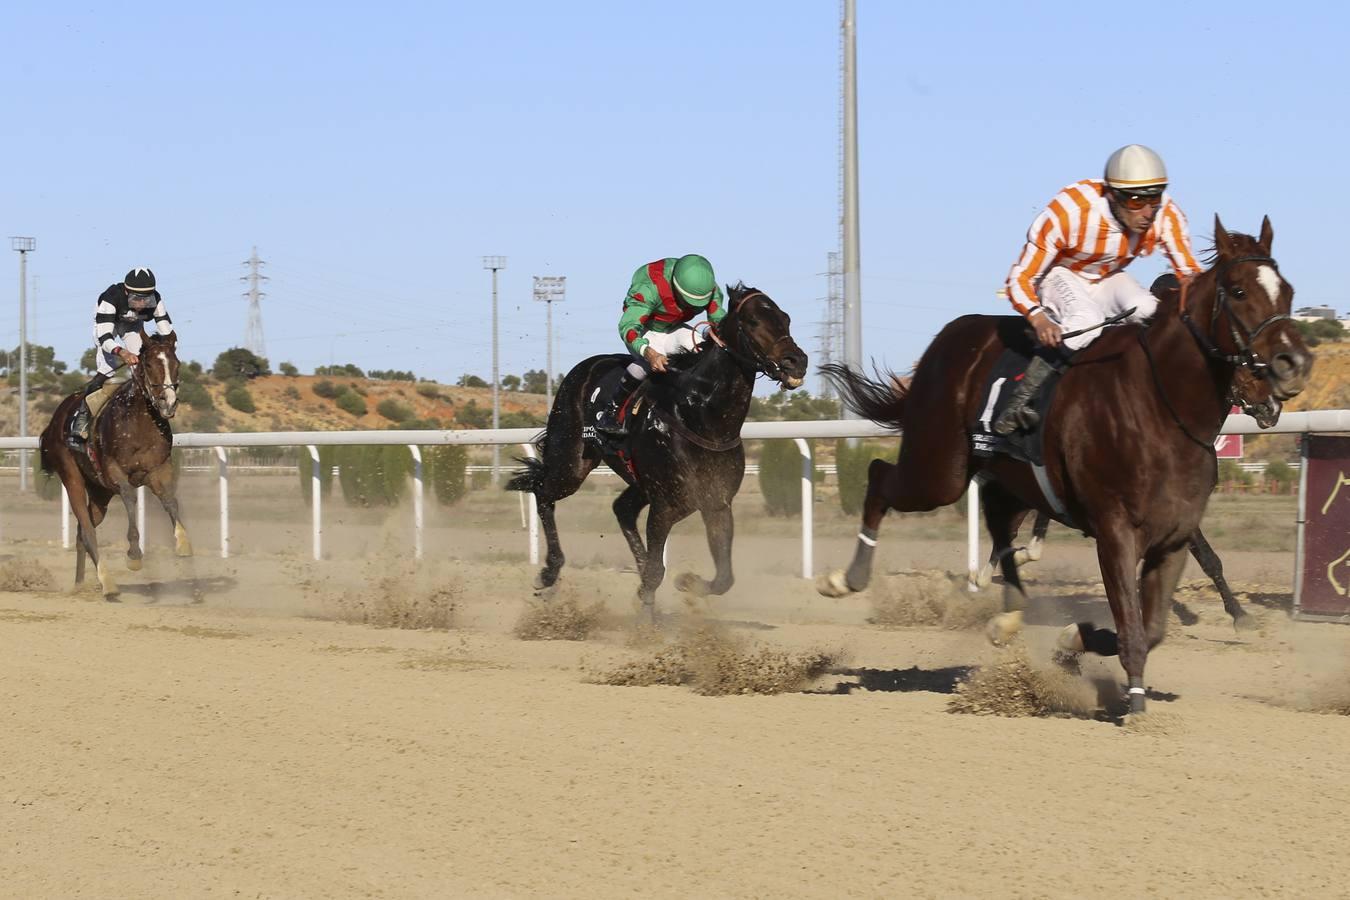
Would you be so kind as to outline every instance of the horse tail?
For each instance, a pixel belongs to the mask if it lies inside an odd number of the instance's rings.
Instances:
[[[879,371],[876,376],[885,380],[874,381],[845,365],[832,363],[822,366],[819,370],[839,392],[845,405],[859,415],[876,423],[897,429],[901,428],[906,402],[910,389],[910,379],[887,372],[883,375]]]
[[[516,461],[522,464],[525,468],[518,470],[507,482],[504,489],[510,491],[516,491],[531,493],[543,485],[546,469],[543,459],[536,457],[515,457]]]

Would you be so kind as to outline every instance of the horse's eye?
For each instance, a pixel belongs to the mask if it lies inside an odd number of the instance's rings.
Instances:
[[[1241,288],[1234,288],[1231,292],[1232,297],[1237,300],[1241,300],[1245,298],[1246,294],[1245,290]]]

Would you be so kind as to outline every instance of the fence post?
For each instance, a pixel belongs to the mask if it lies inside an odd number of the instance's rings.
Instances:
[[[61,486],[61,492],[59,508],[61,519],[61,537],[63,549],[70,549],[71,545],[70,534],[70,511],[69,496],[64,481]]]
[[[813,461],[810,447],[805,439],[795,437],[794,441],[802,458],[801,502],[802,506],[802,537],[801,541],[802,577],[809,580],[813,577]]]
[[[317,445],[307,445],[312,463],[312,471],[311,480],[313,505],[312,510],[312,551],[313,559],[317,561],[322,559],[321,518],[321,502],[320,461]]]
[[[423,464],[422,455],[417,445],[408,445],[414,462],[413,473],[414,487],[413,504],[414,526],[414,551],[415,559],[419,561],[423,558],[423,536],[424,518],[423,499],[424,495]]]
[[[219,485],[220,545],[220,555],[223,560],[229,558],[229,473],[226,453],[224,447],[214,447],[218,462]]]
[[[537,500],[534,494],[530,491],[528,501],[529,508],[528,521],[529,560],[531,565],[538,565],[539,561],[538,530],[539,524]],[[521,445],[528,459],[532,459],[536,457],[535,447],[527,443]]]
[[[137,507],[136,514],[138,533],[138,543],[141,553],[144,554],[146,544],[145,533],[145,500],[146,490],[144,484],[137,489]]]
[[[968,517],[967,526],[968,548],[968,590],[973,593],[979,591],[978,580],[981,563],[979,548],[980,486],[977,480],[972,479],[968,485],[967,494],[967,513]]]

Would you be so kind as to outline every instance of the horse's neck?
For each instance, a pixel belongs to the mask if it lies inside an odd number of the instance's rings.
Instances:
[[[1209,356],[1176,308],[1172,306],[1159,315],[1144,336],[1152,357],[1152,365],[1159,385],[1166,394],[1165,399],[1191,433],[1200,438],[1217,436],[1229,408],[1229,397],[1233,376],[1233,366]],[[1203,334],[1207,334],[1210,312],[1208,307],[1194,311],[1193,324]]]
[[[733,431],[738,433],[748,413],[754,378],[752,373],[747,376],[742,365],[731,354],[711,345],[703,350],[700,359],[685,375],[687,387],[676,400],[675,404],[681,420],[704,436],[725,435]]]

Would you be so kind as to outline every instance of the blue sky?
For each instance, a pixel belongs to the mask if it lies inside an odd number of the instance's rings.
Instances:
[[[726,282],[743,279],[773,295],[792,315],[800,344],[815,351],[827,253],[837,247],[838,4],[722,0],[669,5],[585,1],[572,4],[99,4],[27,4],[7,10],[0,102],[0,231],[37,237],[29,268],[37,283],[29,337],[74,362],[89,344],[95,296],[136,264],[154,267],[188,357],[207,362],[245,337],[244,261],[255,244],[271,278],[262,310],[269,358],[308,370],[331,361],[408,370],[443,381],[490,370],[490,277],[480,257],[501,253],[501,371],[543,366],[544,310],[530,299],[531,275],[567,275],[569,299],[555,311],[556,370],[592,353],[621,350],[615,326],[632,269],[656,257],[701,251]],[[858,40],[864,354],[905,369],[944,322],[961,313],[1008,311],[995,295],[1033,217],[1064,183],[1098,174],[1107,155],[1121,143],[1144,142],[1162,153],[1199,246],[1208,246],[1216,210],[1231,229],[1255,232],[1268,212],[1276,229],[1275,255],[1298,292],[1294,303],[1350,308],[1340,275],[1345,244],[1349,16],[1338,4],[1229,2],[1105,9],[1058,4],[951,3],[924,5],[858,0]],[[17,344],[17,259],[0,269],[0,343]],[[1148,259],[1132,270],[1144,282],[1161,266]]]

